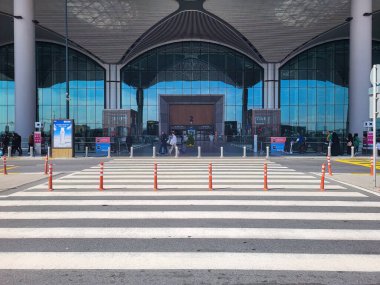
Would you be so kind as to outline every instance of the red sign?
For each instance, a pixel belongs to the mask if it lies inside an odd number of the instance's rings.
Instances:
[[[271,143],[285,143],[286,141],[286,137],[271,137]]]
[[[96,137],[96,143],[110,143],[110,137]]]
[[[41,144],[42,141],[41,132],[34,132],[34,143],[37,144]]]
[[[373,144],[373,132],[371,131],[370,130],[367,134],[367,144]]]

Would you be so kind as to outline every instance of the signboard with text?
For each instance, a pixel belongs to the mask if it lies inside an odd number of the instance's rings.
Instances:
[[[285,151],[285,147],[286,137],[271,137],[271,152],[283,152]]]
[[[73,121],[71,120],[53,120],[53,130],[52,128],[53,135],[52,133],[53,139],[53,147],[56,148],[67,148],[65,149],[73,148]]]
[[[111,145],[110,141],[110,137],[97,137],[95,138],[96,146],[96,153],[102,153],[106,154],[108,153],[108,149]]]

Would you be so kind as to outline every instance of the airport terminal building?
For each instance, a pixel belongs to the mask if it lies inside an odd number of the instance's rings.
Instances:
[[[49,133],[52,119],[65,118],[75,119],[75,135],[83,137],[102,136],[107,128],[108,135],[145,135],[158,136],[162,131],[193,132],[197,140],[206,140],[210,133],[226,136],[293,136],[300,133],[312,140],[320,140],[326,136],[326,132],[334,130],[343,138],[349,133],[363,133],[363,122],[369,120],[368,90],[372,65],[380,63],[380,0],[95,0],[1,0],[0,6],[0,131],[17,131],[24,139],[33,131],[35,122],[44,122],[44,132]],[[115,125],[106,127],[105,119],[111,113]]]

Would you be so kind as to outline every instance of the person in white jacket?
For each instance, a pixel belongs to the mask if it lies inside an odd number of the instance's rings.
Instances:
[[[169,155],[171,155],[171,154],[174,148],[175,150],[177,143],[177,138],[173,130],[172,133],[170,137],[169,142],[170,146],[171,146],[169,150]]]

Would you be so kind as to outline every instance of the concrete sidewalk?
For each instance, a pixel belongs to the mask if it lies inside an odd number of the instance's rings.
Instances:
[[[47,176],[42,173],[19,173],[11,174],[13,173],[6,175],[1,174],[0,177],[0,192],[1,192],[19,187],[39,180],[46,179],[47,182]]]

